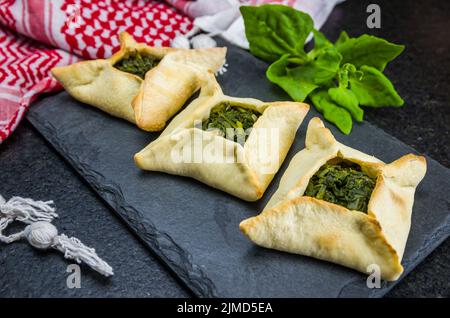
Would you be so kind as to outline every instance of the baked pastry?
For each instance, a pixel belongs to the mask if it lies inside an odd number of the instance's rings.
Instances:
[[[215,72],[223,65],[227,48],[212,48],[189,50],[164,47],[152,47],[136,42],[127,32],[121,32],[120,37],[120,50],[109,58],[78,62],[68,66],[56,67],[51,70],[53,75],[75,99],[98,108],[114,116],[125,119],[148,131],[157,131],[163,129],[167,120],[171,118],[194,92],[199,89],[204,77],[208,70]]]
[[[284,174],[276,191],[261,214],[242,221],[239,227],[249,239],[260,246],[313,257],[337,263],[366,273],[369,265],[374,264],[379,266],[381,277],[387,280],[396,280],[403,271],[401,262],[410,228],[415,189],[426,173],[426,162],[424,157],[408,154],[389,164],[339,143],[325,127],[319,118],[314,118],[309,122],[305,143],[307,147],[295,155]]]
[[[191,177],[216,188],[248,201],[259,200],[278,170],[294,140],[298,128],[309,109],[308,104],[293,102],[275,102],[267,103],[251,98],[239,98],[224,95],[213,75],[209,73],[209,77],[202,89],[199,96],[178,115],[174,118],[158,138],[134,156],[137,166],[145,170],[160,171],[172,174]]]

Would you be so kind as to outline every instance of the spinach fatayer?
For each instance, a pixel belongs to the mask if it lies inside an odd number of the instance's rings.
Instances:
[[[376,158],[339,143],[319,118],[313,118],[309,123],[306,135],[305,148],[294,156],[284,174],[276,191],[261,214],[242,221],[240,227],[244,234],[257,245],[283,251],[310,256],[336,263],[367,273],[368,266],[375,264],[380,268],[382,278],[388,280],[396,280],[404,270],[401,263],[409,232],[415,189],[426,173],[426,162],[424,157],[408,154],[387,165]]]
[[[201,90],[199,97],[191,102],[185,109],[176,116],[158,138],[135,155],[135,163],[142,169],[191,177],[211,186],[247,201],[255,201],[261,198],[284,160],[295,138],[297,130],[309,109],[308,104],[293,102],[265,102],[251,98],[241,98],[224,95],[213,74],[209,74],[208,78]]]

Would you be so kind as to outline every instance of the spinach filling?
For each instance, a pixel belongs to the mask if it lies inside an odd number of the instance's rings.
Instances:
[[[202,122],[202,130],[209,130],[218,129],[221,135],[227,139],[243,144],[244,144],[247,139],[254,124],[261,114],[253,110],[237,106],[233,106],[228,102],[222,102],[211,110],[209,118],[208,118]]]
[[[141,55],[138,51],[134,51],[127,57],[122,59],[115,64],[114,67],[122,71],[136,75],[143,79],[145,78],[145,74],[151,69],[155,67],[159,62],[159,60],[152,56],[146,55]]]
[[[310,180],[304,195],[312,197],[343,206],[351,210],[355,210],[366,213],[369,201],[373,190],[376,183],[376,179],[369,176],[362,171],[360,166],[349,162],[342,162],[335,164],[328,163],[322,166],[314,175]]]

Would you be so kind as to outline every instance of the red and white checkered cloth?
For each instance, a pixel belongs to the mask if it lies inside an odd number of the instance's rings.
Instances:
[[[139,41],[158,46],[168,46],[171,39],[178,34],[187,32],[192,26],[192,20],[167,4],[151,0],[95,0],[0,0],[0,143],[11,134],[24,115],[30,104],[40,93],[61,90],[60,86],[50,75],[50,69],[58,65],[70,64],[82,58],[101,58],[108,57],[119,48],[118,33],[126,30]]]
[[[189,17],[216,16],[215,22],[222,19],[221,12],[232,10],[238,11],[238,5],[258,5],[266,3],[276,3],[288,5],[310,13],[319,27],[330,11],[324,8],[342,0],[198,0],[194,1],[178,0],[78,0],[0,0],[0,143],[10,135],[23,117],[30,104],[40,93],[57,91],[63,88],[50,76],[50,69],[59,65],[67,65],[84,58],[88,59],[108,57],[119,48],[118,33],[125,30],[134,36],[138,41],[157,46],[169,46],[171,40],[177,35],[189,31],[193,25],[193,20]],[[239,46],[246,42],[242,25],[225,38]]]

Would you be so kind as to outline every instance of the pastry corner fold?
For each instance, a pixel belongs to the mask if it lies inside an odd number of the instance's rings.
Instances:
[[[177,112],[178,112],[188,98],[198,90],[207,79],[209,71],[217,72],[225,62],[225,57],[227,49],[223,47],[217,48],[209,48],[190,50],[185,50],[181,49],[166,56],[157,67],[147,72],[142,88],[132,102],[137,126],[142,129],[148,131],[159,131],[163,129],[170,118]]]

